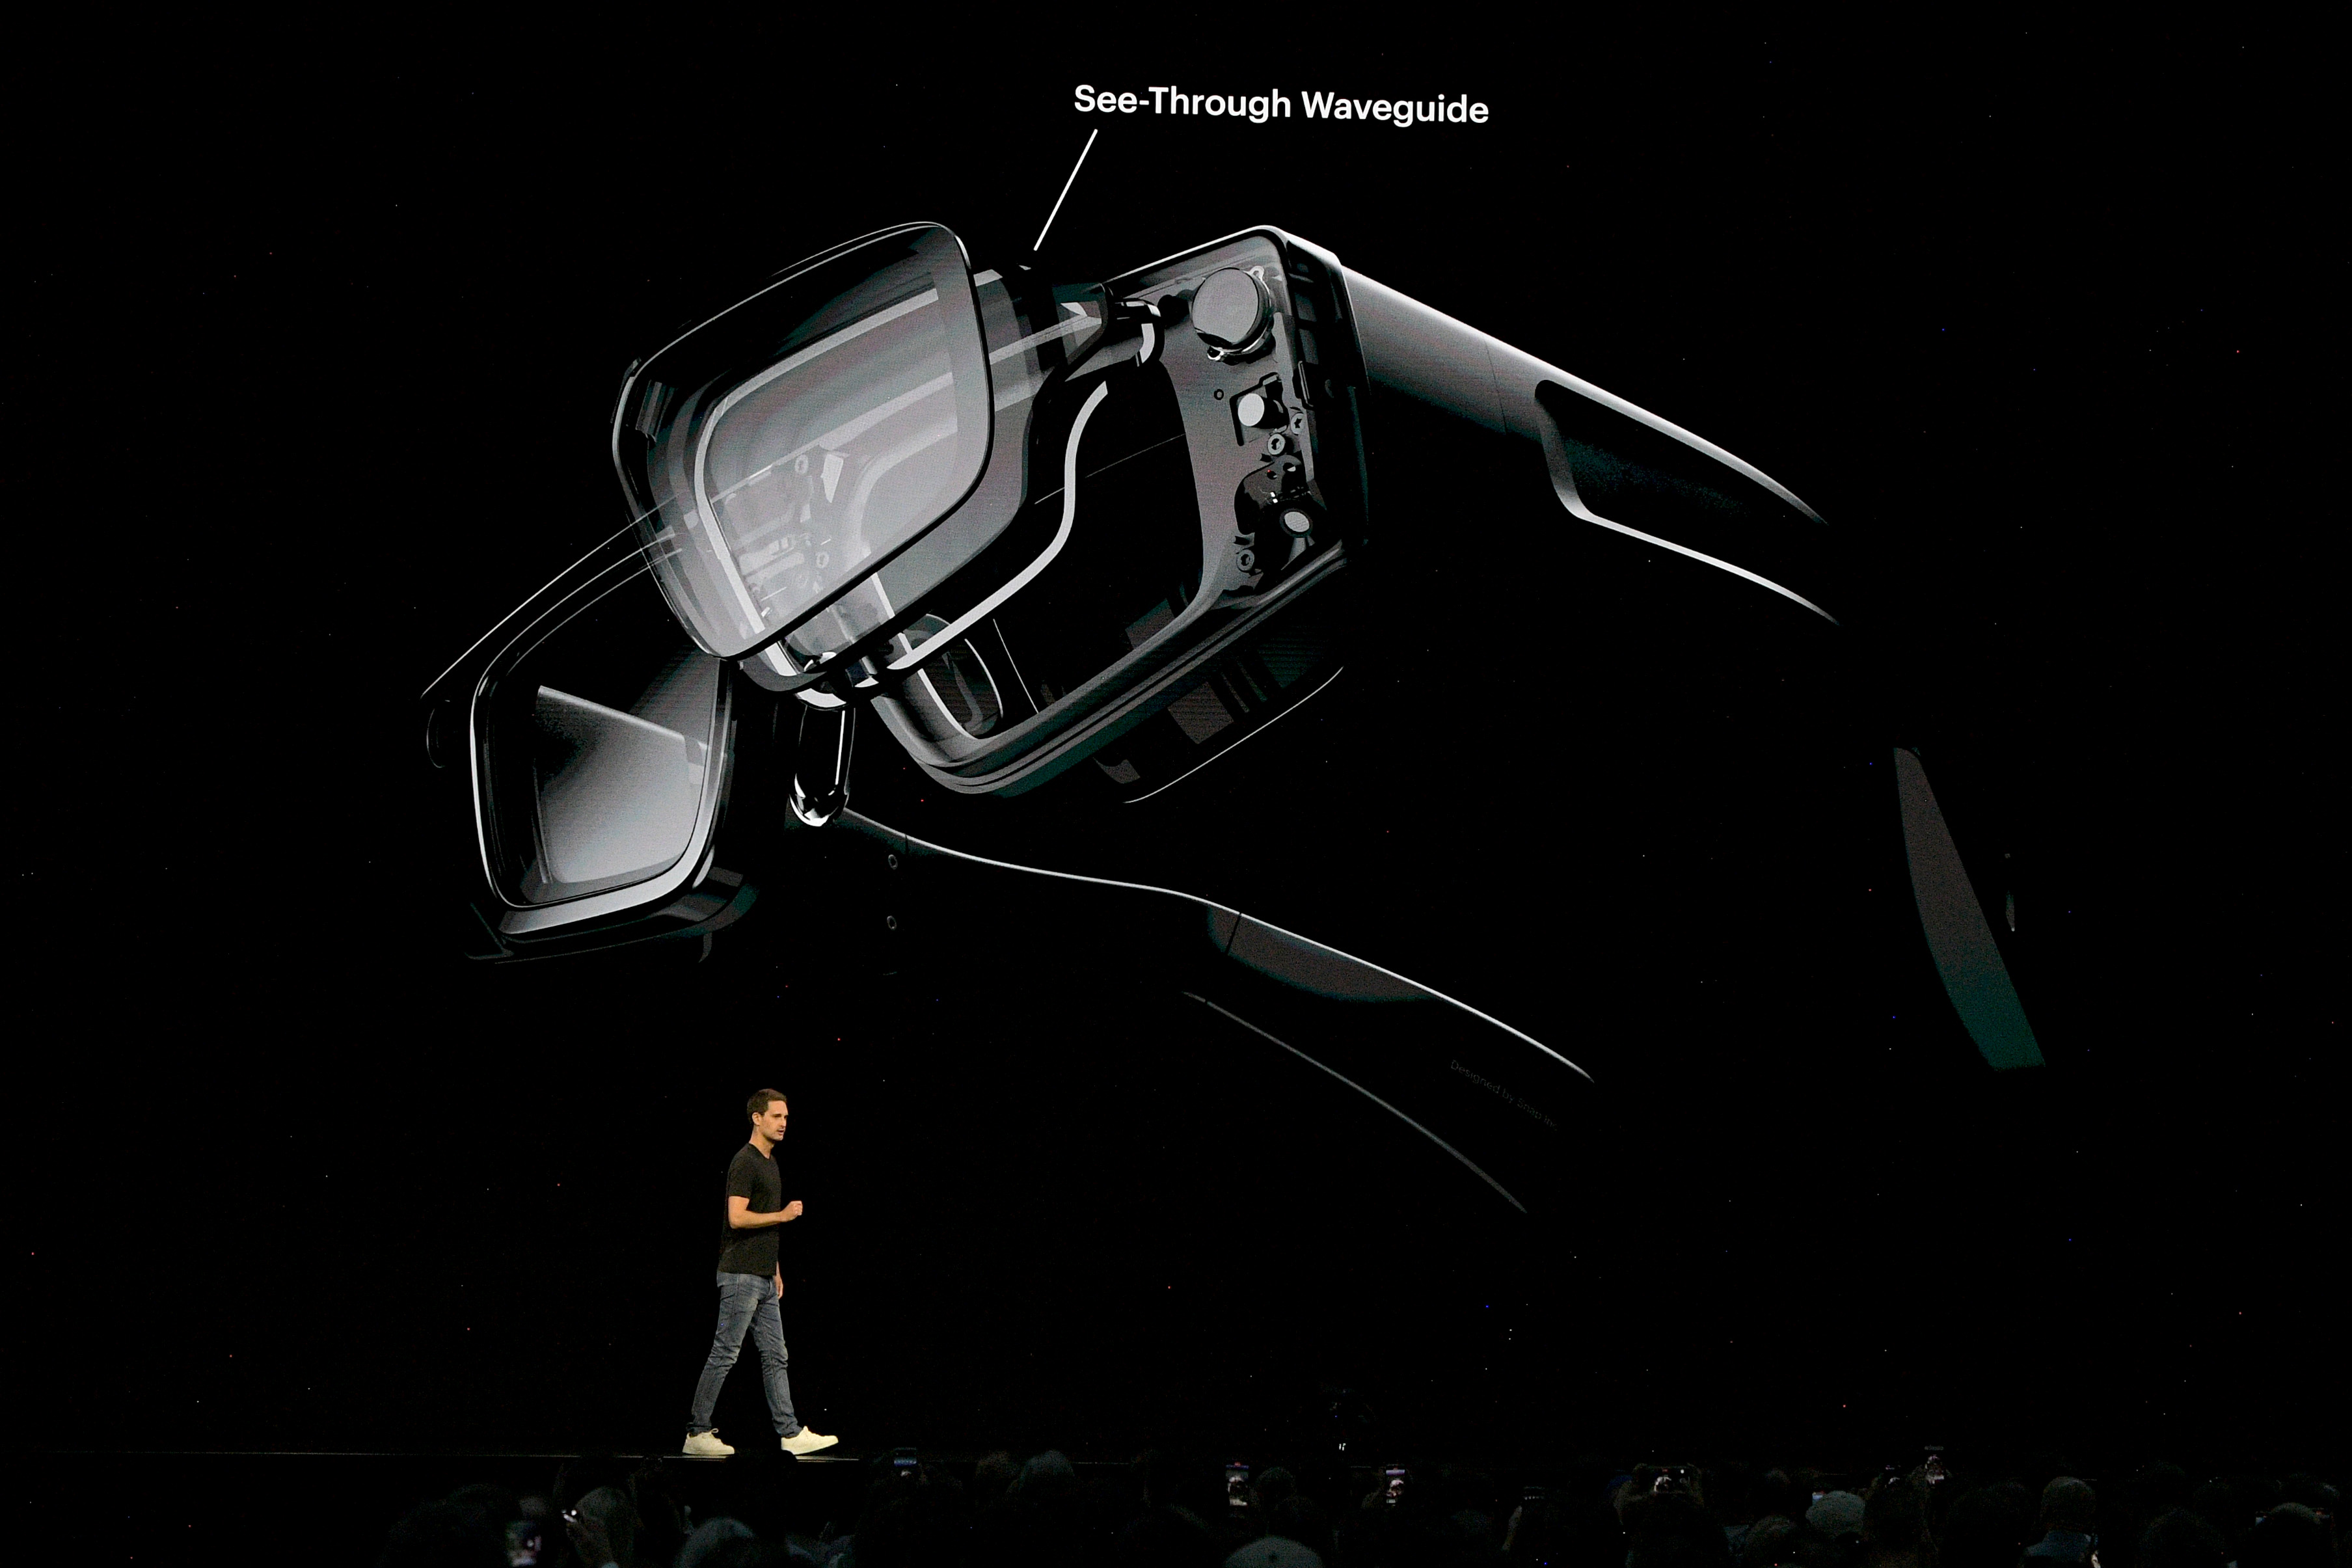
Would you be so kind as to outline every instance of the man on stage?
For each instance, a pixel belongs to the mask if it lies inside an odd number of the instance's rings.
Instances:
[[[719,1387],[737,1360],[747,1327],[751,1330],[761,1361],[767,1397],[783,1451],[801,1456],[835,1446],[838,1439],[803,1428],[793,1413],[787,1377],[788,1357],[777,1303],[782,1292],[777,1227],[802,1215],[802,1202],[783,1203],[782,1179],[772,1153],[786,1131],[788,1106],[780,1091],[761,1089],[747,1100],[751,1136],[729,1166],[717,1279],[719,1304],[716,1335],[694,1395],[683,1452],[689,1457],[720,1458],[735,1451],[719,1440],[712,1420]]]

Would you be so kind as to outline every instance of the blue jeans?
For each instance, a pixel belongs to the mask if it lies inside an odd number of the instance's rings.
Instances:
[[[779,1436],[793,1436],[802,1429],[792,1405],[787,1374],[788,1359],[773,1282],[770,1277],[719,1271],[716,1277],[719,1300],[718,1326],[709,1357],[696,1389],[688,1427],[688,1435],[711,1431],[717,1397],[727,1374],[738,1360],[747,1327],[751,1331],[761,1361],[767,1398]]]

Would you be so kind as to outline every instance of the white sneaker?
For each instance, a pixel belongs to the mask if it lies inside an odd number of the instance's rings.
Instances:
[[[706,1432],[688,1435],[684,1442],[682,1451],[685,1456],[698,1458],[723,1458],[734,1454],[735,1448],[720,1441],[715,1428]]]
[[[803,1427],[798,1434],[780,1439],[782,1451],[797,1455],[807,1455],[834,1446],[839,1441],[836,1436],[821,1435]]]

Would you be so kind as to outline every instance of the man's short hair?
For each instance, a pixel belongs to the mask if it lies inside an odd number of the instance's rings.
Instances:
[[[2045,1485],[2042,1497],[2042,1521],[2043,1529],[2080,1532],[2090,1532],[2095,1519],[2095,1498],[2094,1490],[2087,1483],[2070,1476],[2059,1476]]]
[[[599,1487],[582,1497],[574,1506],[582,1518],[602,1523],[617,1561],[635,1562],[635,1550],[641,1520],[627,1494],[612,1487]]]
[[[747,1100],[747,1114],[749,1120],[756,1120],[764,1113],[770,1104],[774,1101],[783,1100],[787,1098],[779,1090],[772,1089],[762,1089],[754,1092]]]

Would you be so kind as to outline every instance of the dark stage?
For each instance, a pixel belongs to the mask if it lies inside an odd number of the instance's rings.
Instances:
[[[1490,101],[1484,127],[1080,118],[1070,89],[1205,76],[1201,61],[1079,34],[1041,63],[798,84],[788,110],[749,90],[669,101],[628,58],[468,41],[361,57],[259,33],[196,36],[99,70],[77,38],[16,92],[16,390],[18,791],[13,1399],[21,1530],[72,1543],[60,1561],[369,1562],[402,1512],[476,1480],[546,1495],[559,1469],[674,1453],[710,1331],[712,1221],[753,1088],[789,1096],[782,1313],[799,1409],[843,1458],[666,1464],[694,1507],[762,1510],[779,1532],[848,1530],[871,1458],[909,1446],[950,1472],[1055,1448],[1106,1478],[1147,1450],[1323,1475],[1336,1496],[1387,1464],[1567,1488],[1650,1460],[1773,1462],[1865,1478],[1940,1443],[1969,1473],[2127,1475],[2147,1460],[2343,1477],[2341,933],[2332,512],[2316,500],[2319,117],[2295,44],[2217,23],[2193,35],[1762,37],[1745,23],[1672,41],[1584,39],[1567,79],[1475,52],[1280,55],[1240,76]],[[625,518],[608,440],[621,375],[680,321],[821,246],[913,217],[950,224],[979,258],[1091,281],[1264,222],[1735,451],[1817,507],[1850,556],[1864,696],[1832,721],[1781,694],[1783,666],[1707,652],[1741,606],[1570,530],[1518,552],[1468,501],[1410,532],[1454,597],[1371,628],[1327,697],[1162,798],[1087,813],[1054,793],[948,799],[874,727],[859,739],[850,805],[899,837],[811,829],[808,858],[711,940],[481,964],[431,808],[418,693],[503,615]],[[908,837],[1213,899],[1468,1000],[1589,1072],[1518,1199],[1285,1041],[1403,1040],[1433,1012],[1314,995],[1217,958],[1191,905],[913,854]],[[1923,757],[2047,1064],[1993,1073],[1939,989],[1874,767],[1900,743]],[[749,1349],[716,1415],[732,1443],[772,1442]],[[1088,132],[1102,135],[1033,252]]]

